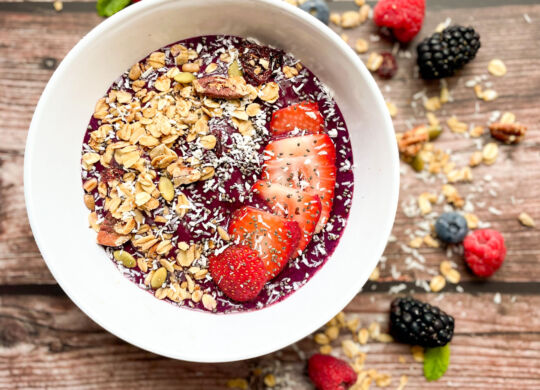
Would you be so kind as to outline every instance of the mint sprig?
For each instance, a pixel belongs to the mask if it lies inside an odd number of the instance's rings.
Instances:
[[[103,17],[108,17],[112,15],[126,7],[130,4],[131,0],[98,0],[96,7],[98,14]]]
[[[430,348],[425,350],[424,357],[424,374],[425,378],[429,381],[437,380],[442,377],[447,370],[449,365],[450,357],[450,349],[449,344],[442,347]]]

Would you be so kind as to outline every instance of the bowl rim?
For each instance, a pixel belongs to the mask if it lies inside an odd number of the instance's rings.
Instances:
[[[195,362],[226,362],[242,360],[259,356],[276,351],[294,343],[311,333],[328,321],[331,317],[325,319],[320,323],[314,323],[308,333],[299,336],[285,337],[278,343],[274,343],[271,347],[254,349],[248,353],[231,353],[228,358],[218,359],[199,355],[195,359],[180,351],[176,353],[165,352],[159,348],[142,343],[118,331],[118,329],[112,330],[113,326],[102,318],[82,299],[78,299],[77,294],[66,286],[63,282],[52,262],[44,252],[45,245],[42,241],[34,214],[34,205],[30,198],[33,151],[37,132],[38,120],[42,115],[46,100],[50,99],[52,87],[60,76],[87,45],[91,44],[95,38],[121,21],[158,4],[185,0],[146,0],[132,5],[103,21],[95,27],[78,42],[67,54],[49,80],[37,104],[29,129],[26,145],[24,160],[24,193],[29,221],[37,245],[52,275],[66,294],[86,315],[100,326],[117,337],[137,347],[166,357]],[[375,104],[380,108],[385,106],[383,95],[370,73],[356,54],[337,34],[326,25],[302,10],[285,2],[277,2],[273,0],[249,0],[261,4],[279,9],[283,12],[290,13],[304,22],[314,25],[353,63],[357,71],[366,82],[371,92],[375,97]],[[383,233],[373,252],[382,254],[386,245],[386,240],[390,235],[397,209],[399,193],[399,161],[397,149],[397,145],[391,143],[387,146],[393,149],[391,155],[392,186],[388,207],[390,217],[385,220],[381,229]],[[366,281],[362,280],[358,285],[356,289],[350,288],[335,305],[335,312],[342,309],[354,298]],[[382,119],[382,128],[393,133],[393,123],[387,110],[381,110],[385,113]]]

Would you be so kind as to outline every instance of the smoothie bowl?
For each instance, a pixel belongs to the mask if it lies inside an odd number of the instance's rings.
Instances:
[[[267,0],[204,1],[149,1],[132,6],[99,25],[70,52],[50,81],[36,109],[28,139],[25,164],[25,191],[30,222],[37,242],[51,272],[72,300],[101,326],[134,345],[169,357],[202,362],[230,361],[257,356],[282,348],[315,330],[343,308],[362,287],[382,254],[394,217],[398,192],[398,161],[392,126],[379,90],[355,54],[333,32],[309,15],[284,3]]]

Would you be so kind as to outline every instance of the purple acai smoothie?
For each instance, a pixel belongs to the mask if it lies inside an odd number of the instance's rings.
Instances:
[[[346,123],[330,92],[315,75],[290,54],[273,49],[269,69],[263,66],[261,77],[268,77],[261,85],[256,85],[246,76],[249,95],[238,99],[221,99],[196,96],[190,83],[193,79],[212,75],[230,77],[246,73],[237,57],[248,41],[234,36],[203,36],[183,40],[157,50],[121,75],[98,103],[85,134],[82,151],[82,176],[85,193],[85,203],[91,211],[90,224],[105,239],[115,241],[112,245],[103,245],[107,254],[125,276],[147,291],[178,306],[221,313],[259,309],[284,299],[305,284],[324,265],[335,249],[346,226],[353,193],[353,158]],[[332,211],[328,222],[320,233],[315,234],[304,252],[289,262],[278,276],[268,282],[255,300],[239,303],[226,297],[214,282],[208,270],[208,258],[232,244],[225,235],[231,214],[240,207],[249,206],[271,211],[264,201],[250,190],[260,177],[263,162],[262,151],[271,140],[270,122],[276,110],[305,101],[316,102],[324,119],[325,132],[331,137],[336,149],[336,184]],[[187,173],[196,175],[195,180],[174,178],[174,196],[167,199],[168,186],[159,179],[171,173],[177,161],[182,161]],[[272,98],[265,85],[278,85],[278,96]],[[160,285],[155,274],[167,274]],[[302,130],[296,129],[292,135],[302,135]],[[119,255],[123,250],[132,256]]]

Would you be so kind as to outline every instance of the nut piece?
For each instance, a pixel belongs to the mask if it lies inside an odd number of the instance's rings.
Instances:
[[[196,92],[204,96],[213,98],[232,99],[238,99],[247,95],[249,91],[248,90],[245,81],[242,77],[227,78],[220,76],[207,76],[193,81]]]
[[[335,26],[340,26],[341,24],[341,14],[334,12],[333,11],[330,15],[329,19],[330,23],[337,25]]]
[[[489,62],[488,66],[488,70],[492,75],[500,77],[500,76],[504,76],[507,72],[507,70],[506,66],[502,60],[498,59],[494,59]]]
[[[314,340],[317,344],[322,345],[328,344],[330,343],[330,339],[329,338],[326,334],[322,333],[318,333],[314,335]]]
[[[442,106],[442,103],[439,97],[435,96],[425,100],[424,104],[424,108],[428,111],[435,111],[439,110]]]
[[[369,70],[373,72],[377,71],[382,64],[383,62],[383,56],[376,52],[372,52],[368,58],[366,65],[366,66]]]
[[[417,362],[423,362],[424,360],[424,348],[420,346],[412,346],[411,349],[411,353],[413,357],[413,359]]]
[[[346,11],[348,12],[344,12],[341,16],[341,27],[346,29],[348,28],[352,28],[356,27],[360,25],[362,21],[361,18],[360,13],[356,11]]]
[[[456,116],[453,116],[447,120],[447,124],[452,131],[456,133],[464,133],[468,130],[468,126],[465,122],[460,122]]]
[[[484,127],[482,126],[474,126],[469,132],[470,136],[474,138],[480,137],[484,132]]]
[[[470,213],[468,213],[464,215],[464,217],[466,220],[468,228],[472,230],[478,228],[479,221],[478,217],[474,214]]]
[[[358,339],[360,344],[365,345],[368,341],[369,337],[369,333],[368,329],[364,328],[361,328],[358,334]]]
[[[202,297],[202,301],[203,305],[206,309],[211,311],[215,310],[217,306],[217,302],[214,297],[213,297],[209,294],[204,294]]]
[[[420,125],[402,134],[402,135],[398,142],[398,147],[400,152],[406,157],[411,158],[417,155],[421,149],[424,143],[429,140],[429,135],[426,126]]]
[[[510,112],[504,112],[499,121],[501,123],[514,123],[516,120],[515,114],[514,114]]]
[[[159,181],[158,186],[160,192],[162,196],[165,200],[169,202],[173,200],[175,195],[173,183],[167,177],[163,176],[162,176]]]
[[[95,202],[94,197],[90,194],[85,194],[84,197],[84,202],[87,208],[91,211],[93,211],[95,208]]]
[[[492,165],[496,161],[498,154],[498,146],[497,144],[492,142],[485,145],[482,151],[483,162],[487,165]]]
[[[470,156],[469,165],[469,166],[473,167],[477,166],[481,163],[483,159],[482,152],[478,151],[476,151]]]
[[[216,145],[217,140],[215,136],[213,135],[207,135],[202,137],[201,136],[200,141],[201,145],[204,149],[209,150],[213,149]]]
[[[97,237],[97,243],[104,246],[117,247],[122,245],[131,239],[131,235],[122,235],[116,232],[114,228],[117,221],[109,214],[107,214],[103,222],[101,223]]]
[[[297,76],[299,72],[298,71],[296,68],[287,66],[283,66],[282,70],[286,78],[289,79],[294,77]]]
[[[279,97],[279,93],[280,89],[278,84],[274,82],[269,82],[261,88],[258,95],[262,100],[270,103],[274,103]]]
[[[398,110],[395,104],[389,101],[387,101],[386,104],[391,117],[393,118],[397,115],[398,111]]]
[[[440,275],[436,275],[438,276],[433,277],[430,282],[430,287],[433,292],[437,292],[442,290],[444,287],[446,283],[446,281],[444,277]]]
[[[525,136],[527,129],[527,127],[519,123],[508,123],[496,122],[489,125],[490,132],[492,137],[502,141],[508,144],[512,144],[519,143]]]
[[[524,212],[523,212],[519,214],[518,219],[521,224],[527,227],[531,227],[531,228],[535,227],[535,223],[532,217],[528,214]]]
[[[225,241],[230,241],[230,236],[226,230],[220,226],[218,226],[217,229],[217,231],[221,239]]]
[[[369,48],[369,42],[364,39],[360,38],[359,40],[358,38],[355,44],[355,49],[357,53],[362,54],[367,52]]]

